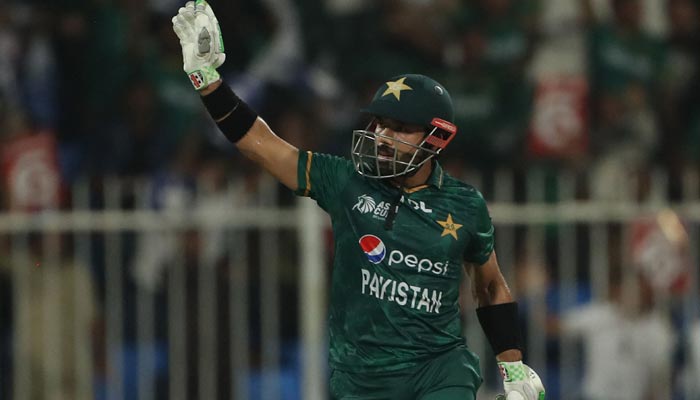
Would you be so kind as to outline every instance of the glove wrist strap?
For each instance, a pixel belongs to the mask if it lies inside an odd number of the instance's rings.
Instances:
[[[237,96],[225,82],[222,82],[219,87],[209,94],[205,96],[201,96],[202,101],[209,113],[215,121],[221,131],[229,141],[235,143],[241,139],[249,130],[257,119],[257,114],[242,100]]]
[[[188,74],[190,81],[196,90],[199,91],[205,88],[220,78],[218,71],[214,67],[210,66],[205,66],[201,68],[190,72]]]
[[[526,380],[527,376],[524,364],[520,360],[515,362],[498,362],[499,371],[502,377],[505,382],[512,382]]]

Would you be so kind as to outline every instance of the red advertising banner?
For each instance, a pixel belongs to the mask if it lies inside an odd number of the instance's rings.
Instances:
[[[690,262],[688,234],[682,222],[676,213],[666,208],[653,216],[638,219],[631,224],[631,259],[635,268],[645,276],[656,291],[665,295],[676,295],[684,293],[688,288],[690,276],[689,274]]]
[[[9,209],[15,211],[34,211],[58,208],[61,188],[61,179],[57,159],[57,148],[53,133],[45,131],[34,134],[21,136],[4,144],[0,156],[3,181],[8,199]]]
[[[535,158],[556,159],[562,159],[585,154],[588,149],[588,128],[587,124],[588,114],[588,86],[584,77],[549,77],[539,80],[536,87],[533,112],[528,140],[528,153]]]

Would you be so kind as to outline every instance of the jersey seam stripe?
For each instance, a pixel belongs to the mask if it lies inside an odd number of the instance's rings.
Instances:
[[[311,189],[310,174],[311,163],[313,155],[312,151],[307,151],[307,158],[305,175],[306,183],[305,187],[304,196],[308,197]]]

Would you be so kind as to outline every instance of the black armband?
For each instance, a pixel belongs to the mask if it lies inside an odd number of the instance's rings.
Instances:
[[[476,308],[478,319],[487,338],[493,350],[496,355],[504,351],[512,349],[521,349],[521,345],[520,332],[518,324],[518,308],[516,302],[505,303]]]
[[[257,114],[242,100],[238,97],[226,83],[222,82],[219,87],[209,94],[205,96],[201,96],[202,101],[209,113],[215,121],[221,131],[231,142],[235,143],[243,137],[252,126],[257,118]]]

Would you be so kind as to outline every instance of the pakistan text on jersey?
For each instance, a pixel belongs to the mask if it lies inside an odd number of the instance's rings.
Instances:
[[[361,269],[362,279],[362,294],[374,297],[378,299],[396,303],[401,306],[433,313],[439,314],[441,305],[442,295],[441,291],[429,289],[411,285],[405,282],[399,282],[371,272],[365,269]]]

